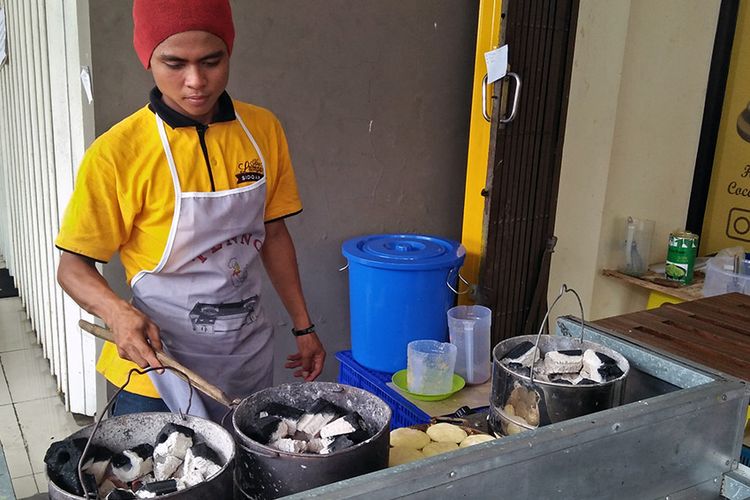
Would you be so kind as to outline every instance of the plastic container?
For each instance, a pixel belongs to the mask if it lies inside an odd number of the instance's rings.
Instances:
[[[370,370],[355,361],[350,350],[337,352],[335,356],[340,361],[337,382],[364,389],[381,398],[391,409],[393,413],[391,423],[391,429],[429,423],[431,419],[429,415],[387,385],[391,380],[391,373]]]
[[[408,355],[407,370],[407,384],[409,392],[424,395],[439,395],[451,392],[457,352],[456,346],[450,343],[431,340],[417,340],[409,343],[407,351]]]
[[[710,259],[707,264],[705,281],[703,288],[703,292],[706,297],[718,295],[726,293],[737,292],[750,295],[750,260],[744,259],[736,262],[732,256],[717,256]],[[735,265],[738,272],[734,273]]]
[[[413,340],[428,339],[445,342],[448,338],[446,311],[455,303],[455,294],[458,272],[465,258],[465,248],[457,242],[432,236],[413,234],[379,234],[350,239],[343,243],[342,252],[349,264],[350,314],[352,353],[358,363],[370,369],[392,373],[405,368],[407,364],[407,344]]]
[[[452,307],[447,313],[450,342],[457,346],[457,354],[455,372],[463,378],[467,384],[481,384],[487,381],[491,374],[491,364],[490,360],[491,342],[490,338],[491,324],[491,310],[487,307],[475,305],[469,306],[461,306]]]
[[[655,222],[650,220],[627,217],[623,228],[621,250],[622,248],[621,262],[618,269],[623,273],[635,276],[642,276],[647,270],[650,257],[651,245],[655,226]]]

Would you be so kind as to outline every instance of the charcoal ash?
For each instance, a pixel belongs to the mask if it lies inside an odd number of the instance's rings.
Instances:
[[[309,406],[305,412],[299,419],[297,423],[297,429],[311,436],[316,436],[324,426],[333,420],[347,413],[347,412],[333,403],[323,398],[318,398]]]
[[[204,443],[198,443],[192,447],[187,451],[180,476],[177,480],[177,486],[179,490],[194,486],[209,479],[218,473],[221,469],[219,457],[214,450]]]
[[[187,427],[178,424],[167,423],[158,434],[153,454],[153,466],[155,481],[161,481],[166,480],[171,477],[175,472],[183,463],[188,449],[193,445],[194,431]]]

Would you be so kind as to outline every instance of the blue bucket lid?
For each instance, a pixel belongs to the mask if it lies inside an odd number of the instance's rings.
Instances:
[[[453,268],[461,265],[465,257],[465,248],[458,242],[433,236],[417,234],[378,234],[355,238],[345,241],[342,246],[342,253],[349,261],[372,267],[402,270],[428,270],[444,268]]]

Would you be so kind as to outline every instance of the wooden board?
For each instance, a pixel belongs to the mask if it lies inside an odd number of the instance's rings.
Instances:
[[[658,292],[686,301],[694,300],[703,298],[703,285],[705,277],[703,273],[699,272],[695,272],[694,281],[689,285],[681,285],[678,283],[669,281],[659,274],[649,271],[641,277],[631,276],[615,270],[605,269],[601,271],[603,275],[616,278],[627,283]]]
[[[736,293],[732,293],[678,304],[666,304],[656,309],[617,316],[598,320],[594,324],[619,333],[645,344],[674,354],[733,376],[750,381],[750,296]]]

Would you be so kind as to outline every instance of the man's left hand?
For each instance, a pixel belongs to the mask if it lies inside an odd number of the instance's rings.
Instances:
[[[315,333],[295,337],[298,349],[297,353],[289,355],[285,367],[291,369],[298,368],[294,373],[294,377],[302,377],[307,382],[313,381],[321,374],[325,361],[326,353],[321,342]]]

